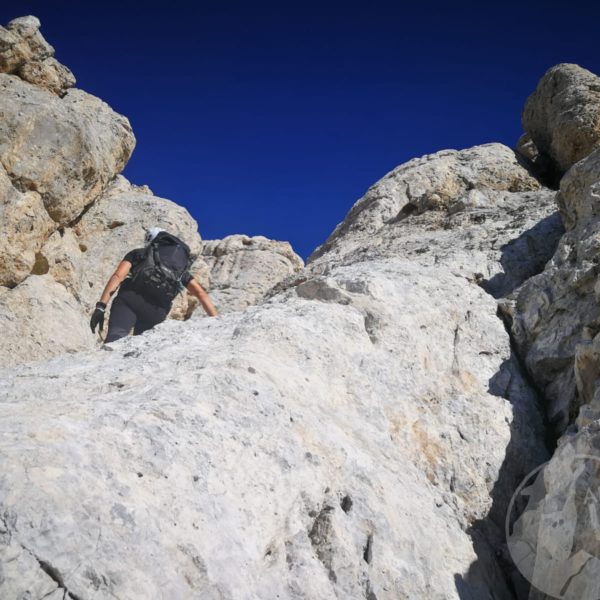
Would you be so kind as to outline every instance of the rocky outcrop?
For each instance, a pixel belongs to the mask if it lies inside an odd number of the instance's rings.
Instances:
[[[241,310],[260,301],[272,288],[286,277],[298,272],[303,268],[304,262],[293,250],[289,243],[270,240],[262,236],[249,237],[242,235],[233,235],[220,240],[203,241],[201,260],[210,269],[210,283],[211,297],[217,306],[221,306],[227,312],[234,310]]]
[[[370,188],[367,192],[352,208],[343,222],[339,224],[324,244],[313,253],[308,261],[314,261],[326,252],[336,252],[342,241],[346,247],[353,240],[353,245],[385,230],[384,225],[393,225],[412,215],[418,215],[431,210],[450,214],[458,212],[467,207],[473,208],[482,207],[493,202],[497,192],[537,191],[542,187],[518,162],[514,152],[500,144],[489,144],[462,151],[447,150],[412,160],[396,168]]]
[[[394,170],[369,189],[363,198],[359,200],[325,243],[309,257],[309,270],[317,273],[327,269],[329,263],[346,264],[392,255],[404,256],[424,266],[445,265],[455,273],[483,286],[496,298],[506,296],[528,278],[540,271],[551,257],[560,236],[564,231],[555,207],[553,192],[542,187],[518,161],[513,151],[500,144],[488,144],[461,151],[448,150],[410,161]]]
[[[6,102],[7,121],[0,124],[0,207],[10,243],[1,244],[0,349],[4,369],[0,377],[0,597],[143,598],[166,597],[396,600],[400,598],[538,598],[568,589],[572,597],[585,598],[595,567],[594,523],[580,486],[599,477],[592,464],[574,465],[574,458],[598,447],[600,343],[596,298],[599,150],[570,168],[557,196],[532,175],[531,167],[547,151],[536,138],[522,140],[519,155],[499,143],[431,154],[399,166],[369,189],[304,268],[289,244],[243,235],[203,242],[186,210],[117,175],[134,144],[123,119],[80,90],[50,92],[52,49],[45,46],[36,20],[27,18],[0,31],[0,103]],[[193,248],[195,276],[210,289],[222,315],[212,319],[169,320],[147,333],[99,348],[88,332],[88,314],[113,268],[128,250],[141,244],[144,228],[157,225],[181,235]],[[547,468],[545,416],[563,436]],[[58,154],[54,137],[65,123],[75,132]],[[563,539],[588,552],[565,561]],[[512,557],[521,573],[539,589],[530,594],[508,562]],[[173,312],[181,319],[190,316],[193,306],[183,299]],[[518,486],[532,469],[544,485]],[[18,113],[19,98],[32,98],[30,112]],[[525,500],[514,503],[513,492],[525,489]],[[498,317],[499,305],[513,336]],[[56,173],[45,180],[44,164]]]
[[[573,64],[560,64],[549,69],[525,104],[522,116],[523,128],[529,135],[539,152],[551,160],[560,173],[564,173],[574,164],[587,156],[600,145],[600,78],[589,71]]]
[[[157,225],[178,235],[190,245],[195,261],[191,273],[207,288],[212,278],[218,290],[217,306],[220,311],[233,310],[257,301],[272,285],[302,264],[287,244],[249,237],[241,247],[255,254],[241,252],[234,241],[210,242],[206,254],[210,267],[202,256],[205,251],[194,221],[187,210],[166,199],[156,198],[147,187],[133,186],[120,175],[136,143],[127,118],[113,112],[104,102],[78,89],[66,90],[75,83],[71,73],[53,58],[54,50],[39,33],[39,21],[33,16],[12,21],[6,29],[0,28],[0,189],[0,287],[13,288],[3,305],[3,318],[13,325],[4,331],[0,356],[6,365],[45,358],[67,351],[94,346],[94,336],[77,325],[87,319],[107,280],[128,250],[142,246],[145,229]],[[52,322],[72,322],[74,329],[62,339],[45,326],[39,327],[40,312],[34,309],[28,318],[27,310],[35,306],[48,308]],[[170,316],[182,319],[189,317],[198,304],[185,293],[176,300]],[[56,282],[72,295],[68,303],[63,290],[57,293]],[[31,344],[21,344],[22,339],[36,340]],[[28,281],[43,276],[42,281]]]
[[[535,588],[530,598],[596,598],[599,592],[600,562],[600,520],[598,486],[600,478],[600,401],[600,313],[598,308],[600,297],[598,257],[600,233],[600,212],[598,208],[598,183],[600,179],[600,149],[596,149],[571,167],[561,180],[557,203],[567,231],[561,240],[555,254],[542,273],[526,281],[515,296],[517,302],[504,306],[511,320],[514,339],[533,379],[546,398],[546,410],[557,440],[557,449],[549,463],[526,479],[516,493],[518,510],[511,514],[507,524],[508,548],[519,570]],[[595,106],[578,106],[579,121],[573,119],[572,126],[576,130],[578,122],[583,136],[590,132],[589,123]],[[583,90],[571,91],[571,97]]]
[[[600,149],[572,168],[562,180],[558,198],[558,204],[568,230],[562,239],[555,254],[543,272],[527,281],[518,292],[515,307],[505,307],[511,319],[514,336],[529,370],[548,401],[548,414],[557,434],[561,434],[567,426],[576,416],[581,402],[576,387],[574,361],[578,345],[587,329],[587,335],[593,335],[597,327],[596,322],[599,317],[597,293],[595,289],[598,272],[598,239],[600,231],[600,215],[597,210],[596,188],[600,177]]]
[[[55,51],[52,46],[48,44],[39,31],[40,22],[36,17],[28,16],[12,20],[6,28],[0,26],[0,72],[7,73],[14,73],[29,62],[41,62],[53,56]]]
[[[38,19],[32,16],[15,19],[10,22],[6,28],[0,27],[0,73],[14,74],[31,83],[44,88],[58,95],[63,95],[67,90],[75,85],[75,78],[69,69],[57,61],[54,57],[54,48],[48,44],[39,31],[40,23]]]
[[[28,276],[36,262],[36,255],[48,235],[54,228],[54,224],[45,210],[41,197],[38,193],[33,191],[21,192],[13,186],[4,169],[0,167],[0,286],[13,287]]]
[[[128,120],[115,113],[102,101],[80,90],[74,89],[61,98],[10,75],[0,74],[0,95],[2,104],[3,118],[0,122],[0,162],[16,187],[25,190],[32,190],[39,193],[50,216],[59,225],[66,225],[100,194],[112,178],[123,169],[133,150],[135,141]]]
[[[6,578],[2,591],[51,590],[52,581],[78,597],[118,595],[130,598],[157,596],[335,598],[462,597],[466,590],[477,598],[493,589],[497,598],[511,598],[490,547],[475,554],[467,529],[491,510],[491,491],[504,464],[508,479],[518,481],[521,470],[544,460],[540,418],[532,393],[512,358],[508,336],[496,316],[496,301],[476,285],[442,267],[425,267],[408,259],[394,258],[333,268],[327,277],[313,277],[262,305],[215,319],[168,322],[148,333],[78,357],[77,367],[65,357],[35,368],[25,366],[0,379],[2,425],[20,434],[6,447],[3,462],[11,466],[0,487],[5,533],[5,550],[22,569],[18,578]],[[505,464],[505,447],[512,446],[520,460]],[[139,548],[125,556],[120,548]],[[28,443],[25,454],[17,441]],[[508,501],[498,492],[498,503]]]
[[[159,592],[170,596],[320,598],[477,597],[493,591],[497,598],[513,597],[495,555],[502,542],[502,514],[522,474],[546,460],[542,419],[534,391],[524,379],[488,288],[500,294],[522,282],[551,252],[560,230],[552,199],[502,145],[431,155],[412,167],[415,181],[431,181],[428,191],[439,196],[448,186],[447,164],[450,159],[476,185],[457,184],[463,195],[390,220],[385,208],[394,203],[402,210],[403,197],[393,189],[379,210],[372,205],[369,224],[358,227],[354,208],[333,242],[303,271],[288,245],[242,235],[203,245],[216,297],[227,292],[239,308],[264,292],[247,274],[262,264],[274,278],[292,273],[263,304],[214,319],[168,322],[143,335],[110,345],[112,350],[80,354],[77,371],[70,371],[68,358],[13,371],[0,391],[8,414],[40,434],[40,442],[25,434],[35,478],[25,474],[18,445],[11,445],[6,461],[15,468],[5,480],[10,496],[0,492],[5,516],[5,551],[22,570],[18,581],[7,576],[4,590],[65,589],[76,596],[154,597]],[[130,189],[122,179],[64,235],[73,250],[91,236],[138,235],[115,222],[111,206],[123,193],[136,196],[127,202],[148,202],[146,190]],[[73,282],[74,268],[44,247],[51,276]],[[54,409],[51,429],[25,417],[31,411],[47,424],[43,405]],[[55,476],[56,494],[45,492],[49,464]],[[22,524],[44,520],[44,538]],[[11,390],[18,373],[19,403],[10,404]],[[124,558],[119,549],[130,545],[144,550]],[[62,468],[78,452],[78,471]],[[42,407],[34,390],[43,381],[45,395]],[[116,244],[99,241],[95,254]],[[73,431],[87,443],[77,451]],[[41,441],[49,436],[62,441],[50,447]],[[124,494],[110,497],[116,485]]]

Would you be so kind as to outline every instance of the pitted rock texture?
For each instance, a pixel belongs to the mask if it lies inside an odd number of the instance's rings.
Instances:
[[[17,74],[21,79],[44,88],[61,96],[70,88],[74,87],[76,82],[75,78],[71,71],[53,58],[49,58],[43,61],[25,63],[19,70]]]
[[[0,26],[0,72],[7,73],[13,73],[17,71],[28,62],[40,62],[54,56],[54,48],[48,44],[39,31],[41,23],[36,17],[28,16],[12,20],[5,28]]]
[[[88,319],[73,296],[60,284],[55,281],[48,275],[30,277],[13,289],[0,288],[0,352],[2,368],[7,368],[25,361],[33,361],[48,358],[60,353],[80,351],[93,348],[95,341],[88,324]]]
[[[556,209],[555,194],[538,183],[518,161],[513,151],[501,144],[488,144],[461,151],[447,150],[413,160],[397,168],[371,187],[349,212],[344,222],[340,224],[326,242],[309,258],[308,269],[315,273],[326,272],[331,264],[348,264],[382,257],[403,256],[425,266],[445,265],[455,273],[483,286],[489,293],[498,298],[508,295],[529,277],[540,272],[551,257],[564,230]]]
[[[490,493],[502,469],[510,480],[545,458],[535,397],[512,360],[509,339],[496,313],[496,302],[480,288],[440,267],[425,268],[404,258],[333,268],[326,281],[317,278],[262,305],[214,319],[166,322],[152,331],[96,351],[3,372],[0,382],[1,447],[4,476],[0,485],[0,505],[6,531],[3,550],[24,566],[17,577],[9,571],[0,587],[3,595],[47,587],[47,564],[69,592],[80,598],[94,597],[315,598],[461,598],[467,592],[476,597],[512,598],[490,548],[475,554],[467,528],[485,518],[493,503]],[[508,445],[521,460],[504,461]]]
[[[22,281],[31,273],[36,261],[36,256],[46,238],[54,228],[54,223],[45,210],[41,197],[37,192],[31,191],[21,192],[13,186],[4,170],[0,165],[0,286],[13,287]]]
[[[0,162],[15,185],[21,189],[39,192],[50,216],[60,225],[65,225],[77,217],[103,190],[113,177],[123,169],[133,151],[135,139],[127,119],[115,113],[102,101],[80,90],[72,89],[62,99],[12,75],[0,74],[0,99],[3,115],[0,125]]]
[[[575,64],[559,64],[548,70],[526,102],[522,116],[523,128],[530,136],[538,150],[552,160],[560,172],[564,173],[574,164],[587,156],[600,145],[600,77]]]
[[[400,222],[410,216],[419,215],[429,211],[436,211],[450,215],[467,208],[483,208],[493,205],[500,192],[523,192],[541,190],[541,185],[519,163],[514,152],[502,144],[487,144],[460,151],[446,150],[414,159],[396,168],[371,187],[364,196],[355,203],[343,222],[339,224],[324,244],[311,255],[309,262],[316,260],[325,252],[346,253],[344,246],[366,243],[370,236],[385,234],[387,226]]]

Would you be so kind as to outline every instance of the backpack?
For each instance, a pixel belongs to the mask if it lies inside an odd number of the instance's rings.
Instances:
[[[190,249],[185,243],[175,236],[165,232],[160,232],[146,248],[144,256],[132,275],[130,284],[132,290],[163,303],[165,299],[172,301],[183,288],[181,278],[188,269],[191,261]]]

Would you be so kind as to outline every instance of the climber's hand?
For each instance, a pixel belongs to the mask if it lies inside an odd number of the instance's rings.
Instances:
[[[98,325],[98,332],[101,332],[104,326],[104,319],[106,306],[107,305],[101,302],[98,302],[90,320],[90,326],[93,334],[97,325]]]

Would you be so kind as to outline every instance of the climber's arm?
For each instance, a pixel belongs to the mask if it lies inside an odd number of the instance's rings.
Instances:
[[[186,287],[189,292],[195,297],[199,300],[206,313],[210,316],[218,316],[218,313],[206,291],[204,289],[193,277],[189,282]]]
[[[128,261],[121,261],[117,268],[106,284],[100,300],[104,304],[108,304],[111,296],[112,296],[129,273],[132,266],[132,263]]]

